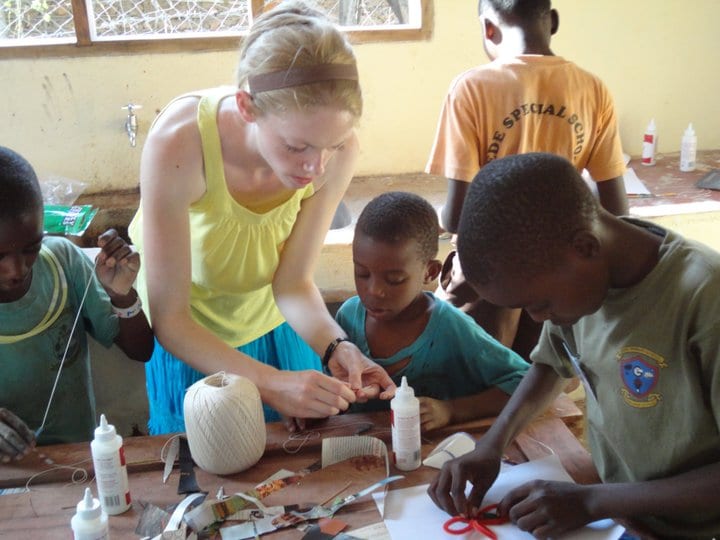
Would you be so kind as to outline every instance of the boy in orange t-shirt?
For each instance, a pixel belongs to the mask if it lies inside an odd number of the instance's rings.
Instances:
[[[580,171],[586,168],[596,183],[601,206],[617,215],[627,214],[628,208],[622,175],[625,169],[612,97],[600,79],[552,52],[549,41],[559,28],[559,16],[549,0],[479,0],[478,11],[483,31],[483,45],[491,63],[466,70],[453,81],[443,107],[426,172],[448,178],[447,201],[441,213],[441,225],[446,230],[455,234],[468,185],[479,170],[494,159],[514,154],[542,151],[566,157]],[[526,326],[527,332],[516,340],[520,310],[501,309],[483,302],[466,283],[453,251],[444,264],[439,295],[470,314],[492,335],[527,358],[536,341],[539,329],[533,323]]]

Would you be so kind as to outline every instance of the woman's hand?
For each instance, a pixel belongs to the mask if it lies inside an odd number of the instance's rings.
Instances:
[[[22,420],[8,409],[0,408],[0,458],[2,462],[6,463],[13,459],[19,460],[28,454],[35,446],[36,442],[34,434]]]
[[[392,379],[382,367],[366,357],[351,341],[343,341],[337,346],[328,363],[328,367],[332,375],[338,379],[348,382],[350,387],[357,397],[358,402],[363,402],[373,398],[390,399],[395,395],[396,386]]]
[[[335,415],[347,409],[350,403],[356,401],[355,393],[343,382],[315,370],[297,371],[285,371],[277,370],[270,377],[266,377],[258,384],[263,402],[271,406],[288,420],[283,423],[292,431],[294,427],[300,427],[302,420],[297,419],[314,418],[323,418]]]

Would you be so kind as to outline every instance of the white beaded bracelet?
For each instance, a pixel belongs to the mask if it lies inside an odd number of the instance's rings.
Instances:
[[[131,318],[137,316],[142,310],[142,304],[141,300],[138,295],[135,302],[131,306],[124,308],[119,308],[111,303],[112,311],[120,318]]]

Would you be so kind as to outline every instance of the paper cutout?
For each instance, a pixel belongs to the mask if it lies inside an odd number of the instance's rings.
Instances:
[[[383,458],[386,464],[386,475],[389,475],[389,462],[387,448],[386,444],[381,440],[375,437],[369,436],[347,436],[343,437],[334,437],[323,440],[321,457],[322,469],[339,462],[359,456],[375,456]]]
[[[361,528],[349,531],[348,534],[355,538],[363,540],[392,540],[388,530],[384,522],[379,522]]]
[[[375,490],[403,477],[399,476],[389,477],[389,462],[387,448],[384,442],[374,437],[364,436],[330,438],[323,440],[321,461],[297,473],[279,471],[263,484],[243,494],[237,494],[222,500],[208,501],[185,516],[186,523],[195,531],[201,531],[214,524],[239,517],[245,517],[248,521],[234,526],[220,528],[223,539],[234,539],[251,538],[257,535],[316,519],[332,516],[336,511]],[[358,461],[354,468],[361,476],[362,484],[367,487],[345,497],[338,496],[344,491],[336,492],[326,500],[316,500],[300,508],[296,503],[300,499],[296,496],[292,500],[293,505],[289,505],[284,496],[272,497],[271,493],[290,495],[283,488],[293,485],[298,489],[300,479],[306,479],[303,483],[303,491],[307,492],[308,483],[331,471],[331,466],[348,460]],[[374,483],[368,481],[369,471],[384,467],[384,477]],[[276,508],[270,508],[260,501],[267,498],[266,502]],[[314,470],[317,474],[308,476]]]
[[[471,451],[475,448],[475,439],[466,432],[459,432],[449,436],[439,443],[423,461],[423,465],[440,469],[445,462],[465,454]]]
[[[643,196],[652,196],[652,194],[636,173],[633,168],[627,168],[623,176],[625,187],[626,195]]]
[[[387,484],[405,478],[402,476],[391,476],[383,479],[353,494],[341,499],[337,499],[329,506],[317,505],[309,509],[301,510],[290,510],[280,515],[270,515],[262,505],[258,505],[262,512],[262,517],[249,523],[222,528],[220,532],[223,540],[240,540],[251,538],[255,532],[267,532],[297,525],[306,521],[330,517],[343,507]],[[249,532],[252,526],[253,533]]]
[[[161,456],[162,461],[164,461],[163,479],[163,483],[166,483],[169,477],[172,472],[174,465],[179,453],[179,436],[175,436],[170,439],[168,448],[167,453],[164,457]]]

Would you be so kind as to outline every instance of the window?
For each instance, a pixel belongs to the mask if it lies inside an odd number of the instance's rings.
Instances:
[[[186,49],[190,43],[214,43],[213,48],[223,48],[223,39],[227,46],[236,47],[238,38],[248,29],[253,17],[277,4],[278,0],[0,0],[0,47],[8,48],[67,45],[88,47],[111,43],[124,44],[183,42]],[[430,0],[315,0],[335,21],[347,28],[354,42],[420,39],[427,37]]]

